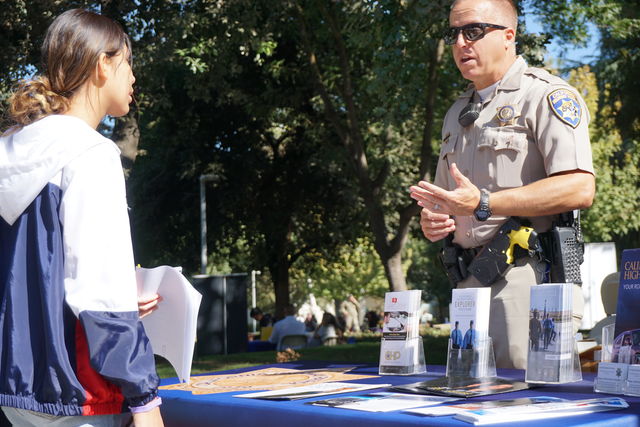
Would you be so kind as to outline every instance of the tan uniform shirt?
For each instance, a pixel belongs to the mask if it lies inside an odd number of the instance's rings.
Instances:
[[[584,101],[577,91],[560,78],[552,75],[543,69],[528,67],[524,60],[519,56],[492,93],[484,101],[480,116],[473,124],[463,128],[458,122],[459,113],[473,98],[476,102],[480,100],[472,85],[450,108],[445,118],[442,133],[442,145],[436,173],[435,184],[449,191],[457,187],[449,172],[449,166],[455,162],[459,169],[474,185],[492,192],[523,186],[557,173],[577,169],[593,173],[592,158],[588,132],[589,114]],[[499,216],[493,216],[484,222],[477,221],[474,216],[455,217],[456,223],[454,242],[465,248],[481,246],[487,243],[507,218]],[[529,217],[534,228],[539,232],[549,230],[553,217]]]

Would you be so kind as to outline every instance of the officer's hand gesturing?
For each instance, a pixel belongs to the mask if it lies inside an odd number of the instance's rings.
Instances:
[[[424,181],[420,181],[417,186],[411,186],[411,197],[418,201],[418,204],[422,207],[437,211],[449,215],[471,216],[480,202],[480,190],[466,177],[460,172],[455,163],[450,166],[450,173],[456,183],[456,188],[451,191],[445,190],[431,183]]]

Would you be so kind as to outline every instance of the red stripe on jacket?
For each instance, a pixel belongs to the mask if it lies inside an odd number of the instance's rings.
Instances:
[[[83,415],[98,415],[117,414],[122,412],[124,397],[118,387],[107,380],[94,370],[90,364],[89,350],[85,332],[79,320],[76,323],[75,341],[76,343],[76,357],[77,363],[76,370],[79,380],[85,391],[85,401],[82,405],[82,409]]]

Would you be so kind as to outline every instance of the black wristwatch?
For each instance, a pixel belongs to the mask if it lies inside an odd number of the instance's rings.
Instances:
[[[485,189],[481,189],[480,201],[477,207],[474,212],[475,217],[479,221],[486,221],[492,214],[489,204],[489,197],[490,193]]]

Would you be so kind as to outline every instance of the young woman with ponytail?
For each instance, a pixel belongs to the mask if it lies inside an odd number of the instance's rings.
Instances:
[[[20,84],[10,99],[8,113],[13,123],[0,139],[0,355],[0,406],[14,425],[40,425],[54,421],[56,426],[118,426],[133,422],[137,426],[162,426],[157,394],[158,378],[150,345],[139,318],[135,273],[122,169],[116,145],[95,130],[105,115],[117,117],[128,113],[135,79],[131,70],[131,48],[129,39],[118,24],[103,16],[86,10],[74,9],[59,15],[48,29],[42,49],[42,75]]]

